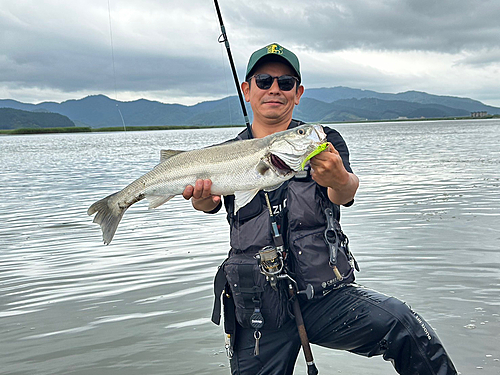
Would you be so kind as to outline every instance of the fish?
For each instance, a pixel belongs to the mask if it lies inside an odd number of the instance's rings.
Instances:
[[[104,244],[108,245],[112,240],[125,211],[132,205],[146,198],[151,209],[161,206],[175,196],[182,194],[188,184],[194,186],[196,179],[210,179],[212,183],[211,191],[213,195],[235,195],[235,213],[251,201],[260,190],[273,191],[301,171],[313,153],[317,153],[326,142],[326,135],[321,124],[306,124],[285,131],[277,132],[262,138],[228,142],[204,148],[187,151],[173,150],[162,150],[160,163],[147,173],[137,179],[121,190],[95,202],[87,210],[88,216],[95,215],[93,222],[99,224],[102,231]]]

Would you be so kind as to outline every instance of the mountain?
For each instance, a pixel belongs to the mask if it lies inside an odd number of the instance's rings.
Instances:
[[[45,111],[59,113],[70,118],[79,124],[95,127],[114,126],[120,126],[124,123],[130,126],[153,125],[199,125],[203,126],[237,124],[244,124],[243,118],[237,97],[229,97],[219,100],[204,102],[191,106],[176,104],[167,104],[144,99],[128,102],[122,102],[111,99],[103,95],[95,95],[76,100],[69,100],[61,103],[47,102],[36,104],[29,104],[11,100],[0,100],[0,107],[6,107],[30,111]]]
[[[449,96],[439,96],[417,91],[409,91],[397,94],[383,93],[367,90],[355,89],[339,86],[331,88],[315,88],[305,90],[303,98],[310,98],[323,101],[329,103],[344,99],[356,99],[373,98],[392,101],[403,101],[424,104],[438,104],[453,108],[462,109],[470,112],[481,111],[486,111],[490,114],[500,114],[500,108],[486,105],[476,100],[465,98]]]
[[[295,118],[311,122],[360,121],[405,118],[424,118],[463,117],[470,116],[470,112],[486,111],[490,114],[500,114],[500,108],[489,106],[473,99],[447,96],[441,96],[415,91],[393,94],[342,87],[307,89],[294,113]],[[36,104],[22,103],[11,99],[0,100],[0,107],[11,108],[25,111],[58,113],[67,117],[77,124],[95,127],[111,126],[172,125],[197,125],[202,126],[244,124],[238,97],[234,96],[212,101],[208,101],[189,106],[177,104],[169,104],[143,99],[127,102],[117,101],[103,95],[93,95],[81,99],[65,101],[61,103],[47,102]],[[247,110],[251,114],[250,108],[247,104]]]
[[[0,129],[36,128],[68,127],[75,127],[75,123],[67,117],[57,113],[41,112],[35,112],[9,108],[0,108]]]
[[[302,99],[294,115],[298,118],[311,122],[357,121],[374,120],[386,120],[402,118],[432,118],[455,117],[464,117],[470,115],[470,111],[462,109],[453,108],[438,104],[424,104],[408,102],[400,100],[383,100],[375,98],[347,99],[338,100],[331,103],[327,103],[306,97]]]

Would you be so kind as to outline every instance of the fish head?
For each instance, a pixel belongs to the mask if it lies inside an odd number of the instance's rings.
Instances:
[[[307,124],[301,126],[271,135],[272,138],[269,145],[269,154],[268,158],[269,162],[274,168],[278,174],[285,174],[297,172],[303,169],[303,164],[308,160],[308,156],[318,148],[322,144],[326,143],[326,135],[321,124]]]

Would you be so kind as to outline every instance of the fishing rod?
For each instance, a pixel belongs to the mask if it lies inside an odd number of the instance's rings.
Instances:
[[[302,291],[295,291],[292,283],[289,283],[289,291],[290,297],[293,301],[293,308],[298,331],[307,366],[308,375],[317,375],[318,371],[315,365],[310,345],[305,328],[301,311],[297,296],[298,293],[303,293],[308,295],[308,298],[312,298],[312,290]],[[229,44],[219,5],[217,0],[214,0],[214,2],[220,25],[222,34],[219,37],[219,43],[225,43],[226,48],[232,72],[239,98],[240,103],[244,116],[249,138],[253,138],[251,127],[243,98]],[[274,240],[277,247],[282,247],[283,243],[276,225],[272,227],[275,233]],[[274,219],[270,205],[269,199],[266,193],[267,203],[270,210],[271,219]],[[291,278],[288,275],[284,277]]]
[[[225,45],[231,68],[237,91],[245,122],[246,126],[249,136],[249,138],[253,138],[251,127],[245,105],[239,82],[231,51],[225,28],[222,17],[218,2],[217,0],[214,0],[214,2],[220,25],[221,30],[221,34],[218,39],[219,43],[225,43]]]

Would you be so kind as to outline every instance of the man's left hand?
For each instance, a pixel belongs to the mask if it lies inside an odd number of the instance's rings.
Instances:
[[[337,204],[344,204],[349,202],[353,199],[359,184],[358,178],[353,174],[348,172],[345,168],[339,153],[330,142],[327,149],[314,157],[310,160],[312,178],[320,185],[328,188],[328,194],[331,201]]]
[[[310,163],[312,168],[311,173],[312,178],[320,185],[326,187],[330,187],[334,189],[338,189],[341,188],[348,183],[349,175],[343,164],[341,156],[331,143],[328,143],[328,147],[322,152],[311,159]]]

